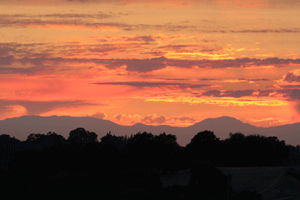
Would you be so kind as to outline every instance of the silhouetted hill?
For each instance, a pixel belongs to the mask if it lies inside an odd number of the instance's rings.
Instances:
[[[247,129],[256,128],[256,127],[247,123],[244,123],[234,118],[226,116],[222,116],[224,117],[214,118],[208,118],[202,121],[191,126],[192,127],[197,127],[205,125],[205,126],[209,126],[213,127],[217,126],[219,128],[224,128],[224,126],[232,126],[236,128],[244,129],[247,128]]]
[[[110,121],[89,117],[49,116],[51,117],[29,116],[21,116],[23,117],[4,119],[6,120],[0,120],[0,134],[7,134],[20,140],[24,141],[32,133],[38,133],[45,134],[50,131],[61,135],[66,138],[67,138],[71,130],[81,127],[85,128],[86,130],[95,132],[98,136],[98,140],[109,132],[116,136],[133,135],[139,132],[147,132],[156,135],[163,133],[176,135],[178,144],[184,146],[190,142],[194,135],[195,135],[199,132],[206,130],[210,130],[214,132],[216,136],[221,139],[225,139],[229,137],[229,133],[241,132],[245,135],[254,134],[258,134],[268,136],[277,136],[279,140],[285,140],[287,144],[295,145],[300,144],[300,135],[298,130],[300,130],[300,123],[286,125],[267,128],[256,127],[252,125],[242,122],[234,118],[230,117],[209,118],[188,127],[174,127],[165,125],[155,126],[149,126],[139,123],[132,126],[125,126],[119,125]]]
[[[187,127],[189,133],[195,134],[201,131],[197,131],[199,130],[210,130],[214,132],[216,136],[220,138],[221,139],[225,139],[229,137],[229,133],[232,132],[232,133],[239,132],[244,133],[245,135],[253,133],[256,133],[260,128],[254,126],[246,123],[244,123],[234,118],[226,116],[222,116],[224,117],[214,118],[208,118],[189,127]]]

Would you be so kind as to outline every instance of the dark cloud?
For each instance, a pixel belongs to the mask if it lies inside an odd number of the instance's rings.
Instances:
[[[0,57],[0,66],[4,66],[11,65],[15,60],[14,56],[7,56],[5,57]]]
[[[260,97],[267,97],[277,92],[274,90],[252,90],[248,89],[246,90],[211,90],[203,92],[191,92],[191,94],[195,97],[201,97],[205,96],[212,97],[231,97],[236,98],[253,96]]]
[[[116,23],[100,22],[96,20],[101,20],[113,18],[129,14],[121,13],[116,14],[114,13],[101,13],[103,12],[95,14],[59,14],[37,15],[26,14],[18,15],[0,15],[0,27],[11,27],[22,28],[30,26],[37,26],[46,27],[50,25],[73,26],[83,26],[89,28],[100,28],[104,26],[107,27],[115,27],[123,29],[134,29],[134,26],[129,25],[120,23]]]
[[[286,88],[276,91],[284,97],[289,101],[295,102],[297,104],[294,107],[297,112],[300,113],[300,88],[296,88],[291,87],[289,88],[288,88],[284,89]]]
[[[292,71],[293,72],[288,72],[285,76],[283,80],[285,82],[291,83],[294,82],[300,82],[300,75],[297,74]]]
[[[199,88],[207,86],[211,86],[207,84],[194,84],[196,85],[181,83],[177,83],[159,82],[103,82],[101,83],[96,83],[94,84],[105,85],[124,85],[136,87],[154,87],[171,86],[177,86],[181,88]]]
[[[107,13],[101,12],[99,12],[95,14],[78,14],[74,13],[64,14],[60,14],[56,13],[54,14],[36,15],[37,17],[41,18],[45,17],[46,18],[69,18],[82,19],[86,18],[93,19],[103,19],[112,18],[129,15],[129,13],[120,13],[122,12],[117,13],[113,13],[111,12]]]
[[[137,72],[146,73],[165,68],[167,66],[172,66],[180,68],[190,68],[197,66],[200,68],[231,68],[268,66],[283,67],[290,64],[300,65],[300,59],[281,59],[276,57],[264,59],[254,59],[246,58],[226,60],[184,60],[168,59],[163,56],[147,59],[110,59],[88,58],[74,58],[77,55],[92,53],[104,55],[107,55],[112,52],[122,53],[122,51],[126,51],[127,46],[120,46],[112,44],[101,44],[87,45],[83,48],[78,44],[68,44],[60,46],[56,46],[52,44],[46,44],[42,43],[32,44],[4,43],[0,43],[0,72],[8,74],[6,73],[34,74],[43,72],[51,72],[57,70],[66,70],[71,69],[73,64],[82,64],[84,63],[89,65],[92,63],[99,65],[103,65],[109,69],[115,69],[125,65],[127,66],[126,70],[130,72]],[[141,36],[134,39],[148,42],[153,40],[152,36]],[[285,80],[291,80],[295,75],[288,73]],[[267,79],[243,79],[249,81],[267,81]],[[14,67],[11,66],[15,63],[28,66],[22,68],[22,66]],[[180,48],[184,46],[180,45],[168,47]],[[56,57],[57,53],[57,49],[62,57]],[[211,79],[201,79],[204,81],[214,81]],[[72,56],[73,58],[67,58]]]
[[[300,85],[280,85],[280,88],[285,89],[300,89]]]
[[[48,101],[44,102],[36,101],[27,101],[7,100],[1,100],[0,98],[0,108],[1,110],[5,109],[10,106],[17,105],[19,105],[25,107],[27,110],[27,114],[30,115],[38,115],[52,110],[55,109],[63,107],[75,107],[89,105],[97,105],[99,104],[94,104],[88,103],[81,101]]]
[[[290,64],[300,64],[300,59],[281,59],[277,58],[257,59],[244,58],[240,59],[230,60],[182,60],[168,59],[164,57],[148,59],[119,59],[111,60],[111,62],[107,62],[106,66],[109,68],[114,68],[119,67],[123,65],[127,65],[127,71],[148,72],[164,68],[168,65],[177,67],[182,68],[192,68],[193,66],[197,66],[201,68],[211,67],[212,68],[223,68],[234,67],[238,68],[243,67],[249,67],[273,65],[282,66]]]
[[[240,67],[245,67],[275,65],[279,65],[296,64],[300,64],[300,59],[281,59],[274,57],[276,58],[258,59],[254,59],[246,58],[230,60],[183,60],[185,61],[179,60],[168,60],[167,63],[168,65],[182,67],[190,68],[193,66],[197,66],[203,68],[207,67],[216,68]]]
[[[247,58],[231,60],[182,60],[168,59],[164,57],[155,58],[147,59],[98,59],[94,58],[90,59],[86,58],[84,59],[74,58],[52,57],[53,58],[43,57],[33,58],[25,57],[17,59],[11,56],[9,57],[3,57],[0,60],[0,66],[6,66],[14,62],[19,62],[23,64],[31,64],[40,68],[34,68],[25,70],[24,73],[32,73],[36,70],[40,71],[42,70],[51,69],[44,64],[56,66],[61,64],[82,63],[92,63],[101,64],[105,66],[110,69],[115,69],[125,65],[127,66],[126,70],[132,72],[139,72],[143,73],[150,72],[164,68],[168,65],[169,66],[173,66],[181,68],[192,68],[193,66],[197,66],[200,68],[204,68],[208,67],[213,68],[222,68],[235,67],[233,68],[248,67],[265,66],[272,65],[278,67],[282,67],[291,64],[300,64],[300,59],[287,59],[269,58],[261,60],[259,59],[251,59]],[[15,68],[11,68],[11,73],[18,72],[19,69]],[[261,81],[264,79],[256,79],[256,81]],[[3,71],[9,71],[7,68]],[[251,80],[255,82],[255,79]],[[43,68],[41,66],[45,67]]]
[[[283,89],[281,90],[280,90],[277,92],[281,94],[285,97],[287,97],[291,100],[300,100],[300,89]]]
[[[172,23],[164,24],[153,24],[155,25],[147,24],[134,24],[107,22],[103,22],[95,21],[95,19],[102,20],[125,15],[129,15],[129,13],[120,13],[116,14],[112,13],[99,13],[97,14],[59,14],[37,15],[24,14],[20,15],[5,15],[7,14],[0,15],[0,27],[11,27],[22,28],[30,26],[37,26],[46,27],[50,25],[73,26],[82,26],[94,29],[104,27],[110,27],[117,28],[121,29],[125,31],[144,30],[154,29],[156,30],[177,31],[181,31],[187,29],[195,29],[198,27],[194,26],[185,25],[185,26]],[[148,40],[151,38],[143,36],[142,39]]]
[[[104,20],[119,17],[126,15],[130,15],[130,13],[107,13],[101,12],[94,14],[56,14],[58,13],[42,15],[22,14],[18,14],[10,15],[4,14],[0,15],[0,27],[11,27],[22,28],[30,26],[39,26],[47,28],[47,26],[51,25],[70,26],[81,26],[89,28],[95,29],[103,27],[111,27],[120,29],[124,31],[133,31],[137,30],[141,31],[152,30],[161,30],[173,32],[182,31],[184,30],[195,31],[203,33],[300,33],[300,28],[293,28],[289,29],[285,28],[277,29],[254,29],[232,30],[215,30],[205,29],[201,26],[183,25],[177,23],[155,24],[133,24],[113,22],[100,22],[96,20]],[[144,35],[142,39],[149,42],[150,38]]]
[[[18,43],[0,43],[0,57],[2,57],[13,56],[17,58],[28,57],[32,58],[45,57],[49,57],[53,54],[50,53],[54,52],[55,48],[54,46],[49,44],[43,43],[22,44]]]
[[[241,30],[230,30],[227,32],[232,33],[299,33],[300,31],[300,29],[298,28],[286,29],[288,28],[283,28],[279,29],[265,29],[253,30],[249,29]]]
[[[242,82],[242,80],[249,81],[271,81],[273,80],[262,78],[241,78],[237,80],[241,80]]]
[[[295,108],[300,114],[300,88],[298,85],[298,88],[292,88],[294,87],[289,88],[285,88],[274,90],[223,90],[212,90],[201,93],[197,92],[192,92],[193,96],[196,97],[210,96],[211,97],[231,97],[235,98],[246,97],[254,96],[260,98],[258,97],[283,98],[287,101],[295,102],[296,103]]]
[[[138,36],[136,37],[130,38],[126,38],[127,41],[139,41],[150,42],[154,42],[155,41],[152,36]]]
[[[107,67],[111,68],[115,68],[120,66],[125,65],[127,66],[126,70],[129,71],[146,72],[150,72],[156,70],[161,69],[166,67],[165,62],[168,60],[164,57],[158,57],[160,58],[144,59],[121,59],[117,59],[107,65]]]
[[[30,75],[36,74],[44,70],[40,69],[42,68],[23,68],[7,67],[0,67],[0,73],[3,74],[25,74],[27,75],[32,74]]]
[[[207,96],[220,97],[231,97],[238,98],[246,96],[251,96],[252,94],[255,90],[241,90],[231,91],[233,90],[229,91],[230,90],[226,91],[212,90],[202,93],[203,96]]]
[[[211,79],[207,78],[198,79],[201,81],[214,81],[218,79]]]

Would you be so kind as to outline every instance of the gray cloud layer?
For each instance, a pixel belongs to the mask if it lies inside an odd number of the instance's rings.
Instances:
[[[49,70],[53,70],[57,66],[61,65],[62,68],[66,68],[68,67],[62,64],[79,63],[91,63],[100,64],[105,66],[110,69],[115,69],[125,65],[127,66],[126,70],[130,72],[138,72],[143,73],[150,72],[161,69],[165,68],[167,66],[173,66],[181,68],[192,68],[193,66],[197,66],[201,68],[211,67],[212,68],[225,68],[232,67],[236,68],[245,67],[266,66],[271,65],[278,67],[285,66],[291,64],[300,64],[300,59],[281,59],[277,58],[257,59],[244,58],[240,59],[226,60],[182,60],[168,59],[164,57],[155,58],[149,59],[98,59],[94,58],[88,59],[73,58],[53,57],[45,57],[29,58],[31,57],[16,58],[13,56],[0,56],[0,72],[8,74],[12,73],[27,74],[34,74],[42,71]],[[15,68],[10,66],[14,63],[29,64],[34,66],[30,68]],[[292,75],[289,75],[288,78],[290,80]]]
[[[203,28],[203,26],[184,25],[177,23],[155,24],[133,24],[114,22],[107,22],[102,20],[112,19],[126,15],[130,15],[130,13],[108,13],[100,12],[95,14],[58,14],[58,13],[42,15],[22,14],[16,14],[10,15],[4,14],[0,15],[0,28],[10,27],[21,28],[33,26],[37,26],[46,27],[50,25],[73,26],[81,26],[93,29],[104,27],[112,27],[120,29],[124,31],[147,30],[153,30],[176,31],[174,32],[187,30],[192,31],[196,31],[202,33],[266,33],[300,33],[300,28],[294,28],[262,29],[243,29],[239,30],[221,29],[212,29],[211,27]]]
[[[178,86],[181,88],[199,88],[203,87],[210,86],[209,84],[194,84],[177,83],[159,82],[103,82],[101,83],[96,83],[94,84],[105,85],[124,85],[138,87],[154,87],[171,86]]]

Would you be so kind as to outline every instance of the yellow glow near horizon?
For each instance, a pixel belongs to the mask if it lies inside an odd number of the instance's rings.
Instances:
[[[256,125],[269,126],[289,123],[300,122],[300,76],[299,21],[300,5],[294,0],[277,0],[276,4],[268,0],[215,0],[211,1],[177,0],[159,0],[100,1],[34,0],[28,1],[12,0],[0,3],[2,9],[0,27],[0,118],[4,119],[9,117],[31,114],[43,116],[54,115],[85,116],[98,116],[125,125],[140,122],[153,125],[166,124],[177,126],[186,126],[208,117],[228,115]]]

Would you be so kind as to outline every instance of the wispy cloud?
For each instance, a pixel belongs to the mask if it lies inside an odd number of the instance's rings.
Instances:
[[[39,115],[46,112],[50,111],[54,109],[65,107],[76,107],[83,106],[98,105],[96,104],[88,103],[81,101],[30,101],[12,100],[0,100],[1,106],[1,110],[5,110],[13,106],[21,106],[25,108],[26,110],[26,114],[29,115]]]
[[[122,5],[122,6],[126,5],[130,5],[141,4],[150,5],[154,4],[163,6],[168,5],[173,5],[177,7],[182,6],[193,6],[202,5],[221,8],[226,9],[231,9],[236,7],[239,8],[254,8],[258,7],[269,8],[277,8],[284,7],[291,8],[299,6],[299,2],[292,0],[271,0],[273,1],[265,0],[244,0],[240,1],[230,0],[225,1],[221,0],[205,0],[201,1],[189,0],[134,0],[125,0],[127,1],[119,0],[109,0],[111,1],[103,0],[50,0],[52,1],[46,0],[33,0],[29,1],[17,0],[2,0],[1,3],[11,4],[32,5],[50,5],[73,4],[86,4],[90,3],[97,4],[107,4]]]
[[[45,14],[43,15],[39,14],[35,15],[29,14],[4,14],[0,15],[0,28],[10,27],[19,28],[24,28],[28,27],[32,28],[55,29],[68,29],[72,28],[89,29],[97,29],[101,30],[105,29],[108,31],[114,31],[118,30],[127,31],[141,31],[152,30],[173,32],[182,31],[196,31],[199,33],[222,33],[220,34],[239,33],[251,34],[260,33],[300,33],[300,27],[284,28],[277,28],[255,29],[238,29],[234,30],[230,28],[214,29],[216,28],[210,26],[206,27],[193,25],[189,24],[181,24],[174,22],[157,24],[149,23],[123,23],[116,21],[116,19],[125,16],[132,15],[132,13],[125,13],[99,12],[94,14],[75,14],[77,13],[60,14],[56,13],[52,14]]]
[[[209,84],[190,84],[169,82],[141,82],[138,81],[134,82],[108,82],[96,83],[94,84],[103,85],[124,85],[136,87],[156,87],[173,86],[177,86],[180,88],[199,88],[203,87],[210,86]]]
[[[144,116],[138,115],[134,115],[118,114],[111,117],[107,117],[104,119],[108,119],[116,123],[124,125],[133,125],[138,123],[142,123],[148,125],[173,125],[178,126],[179,123],[180,125],[181,126],[187,126],[192,125],[198,121],[200,120],[194,117],[182,116],[176,116],[168,117],[163,115],[151,114]]]

